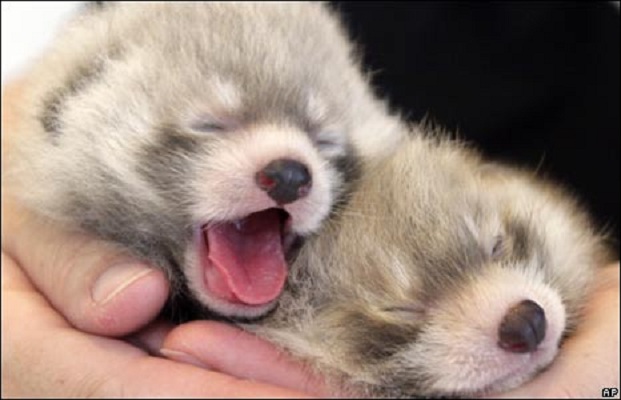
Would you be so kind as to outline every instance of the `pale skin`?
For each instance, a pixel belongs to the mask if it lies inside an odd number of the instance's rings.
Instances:
[[[163,274],[118,249],[82,233],[68,231],[44,222],[13,201],[9,194],[3,189],[2,207],[2,397],[13,397],[265,397],[334,396],[320,378],[270,344],[234,327],[211,321],[197,321],[175,327],[163,322],[153,322],[168,294],[168,284]],[[585,319],[575,335],[566,342],[558,358],[548,370],[529,383],[499,397],[601,397],[601,388],[619,386],[619,264],[614,264],[598,270],[598,283],[588,303]],[[10,135],[20,118],[12,104],[19,100],[19,85],[5,89],[3,120],[3,157],[10,148]]]

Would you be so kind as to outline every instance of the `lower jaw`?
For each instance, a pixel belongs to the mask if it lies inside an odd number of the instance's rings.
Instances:
[[[235,301],[228,301],[211,295],[203,284],[197,285],[196,282],[202,282],[202,258],[207,257],[206,250],[202,243],[203,237],[203,226],[198,226],[194,228],[192,244],[194,256],[192,256],[193,262],[189,263],[191,270],[185,272],[189,288],[197,308],[202,308],[201,315],[208,315],[210,319],[224,320],[238,322],[250,322],[262,319],[274,312],[279,304],[279,297],[269,302],[257,305],[251,305]],[[292,265],[298,254],[304,242],[304,238],[300,236],[291,234],[284,239],[288,241],[284,245],[286,249],[285,258],[288,265]]]
[[[238,310],[236,312],[232,312],[228,306],[228,311],[222,312],[214,311],[209,313],[214,317],[209,319],[215,319],[223,321],[238,323],[247,323],[256,322],[266,318],[276,310],[278,305],[278,300],[276,300],[271,303],[259,306],[240,306],[234,307]],[[215,309],[215,306],[210,306],[209,309]]]

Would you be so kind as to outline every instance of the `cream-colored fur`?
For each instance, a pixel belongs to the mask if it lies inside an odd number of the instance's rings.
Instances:
[[[294,265],[288,287],[276,311],[258,325],[245,326],[304,359],[322,373],[326,373],[344,391],[374,396],[469,396],[512,388],[528,379],[555,359],[562,336],[575,326],[595,268],[605,254],[601,236],[591,226],[586,215],[570,195],[530,173],[486,161],[465,146],[419,126],[394,154],[379,162],[367,163],[349,203],[308,242]],[[508,353],[497,345],[500,322],[509,309],[522,300],[532,300],[544,308],[548,331],[535,352]]]

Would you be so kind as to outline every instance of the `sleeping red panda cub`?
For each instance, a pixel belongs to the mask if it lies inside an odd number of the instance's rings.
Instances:
[[[17,133],[9,171],[2,176],[12,183],[11,191],[37,212],[115,242],[169,272],[172,289],[170,312],[176,320],[203,317],[257,318],[274,308],[286,280],[287,266],[303,238],[316,231],[346,192],[356,173],[357,158],[395,144],[400,121],[388,115],[385,104],[374,97],[337,17],[323,4],[311,3],[113,3],[86,7],[72,19],[48,52],[34,65],[25,88],[23,131]]]
[[[377,397],[474,396],[516,387],[547,366],[555,357],[563,337],[575,328],[595,267],[604,262],[605,249],[603,238],[595,231],[584,211],[564,191],[523,171],[487,162],[463,145],[417,129],[394,154],[378,162],[364,163],[359,181],[348,202],[303,247],[290,272],[287,286],[275,311],[257,324],[243,326],[304,359],[349,394]]]

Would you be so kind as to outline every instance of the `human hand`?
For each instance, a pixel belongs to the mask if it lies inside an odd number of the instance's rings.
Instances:
[[[585,310],[584,318],[574,334],[564,343],[557,358],[548,369],[533,380],[518,388],[501,394],[493,394],[490,398],[602,398],[601,392],[603,388],[620,388],[620,363],[619,352],[620,326],[620,270],[618,264],[601,268],[597,273],[595,288]]]
[[[152,349],[163,348],[163,354],[170,358],[210,369],[208,380],[195,370],[190,372],[178,369],[176,364],[157,359],[122,341],[100,338],[82,333],[69,327],[35,290],[11,260],[3,258],[2,296],[3,312],[3,349],[10,349],[3,354],[3,395],[32,395],[37,393],[65,395],[69,393],[80,395],[161,395],[167,392],[176,395],[198,395],[201,390],[211,391],[207,395],[242,396],[246,394],[257,396],[260,390],[282,390],[277,388],[253,387],[246,393],[249,382],[238,383],[234,378],[212,372],[215,370],[244,379],[249,379],[308,390],[317,394],[327,393],[319,381],[270,345],[232,327],[210,321],[199,321],[177,327],[162,341],[168,330],[159,331],[155,329],[138,336],[139,340]],[[612,266],[599,271],[599,284],[587,308],[583,323],[573,337],[565,343],[558,358],[549,370],[520,388],[494,397],[594,397],[604,387],[619,387],[619,268]],[[74,355],[79,354],[77,361],[63,353],[62,348],[71,348]],[[194,382],[193,377],[205,384],[205,388]],[[175,387],[176,378],[182,382],[181,388]],[[17,368],[11,360],[19,360]],[[115,368],[120,362],[125,368]],[[167,376],[166,382],[162,382],[161,376]],[[90,354],[87,359],[81,354]],[[59,368],[48,368],[53,364]]]
[[[144,350],[123,340],[107,338],[82,332],[70,326],[32,285],[15,261],[2,253],[2,397],[180,397],[305,397],[302,392],[235,377],[150,355]],[[266,347],[262,347],[252,335],[211,321],[204,332],[207,339],[212,338],[213,345],[226,344],[222,348],[211,349],[214,358],[207,357],[206,363],[217,365],[222,356],[214,356],[221,351],[231,360],[239,360],[239,371],[249,371],[257,367],[262,370],[255,378],[268,382],[280,383],[291,388],[306,382],[283,379],[281,365],[272,367],[283,359]],[[135,336],[131,341],[142,343],[146,348],[158,349],[162,346],[161,340],[171,327],[159,323]],[[294,377],[302,376],[302,369],[289,362],[287,374]]]

